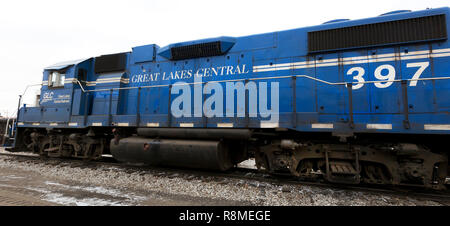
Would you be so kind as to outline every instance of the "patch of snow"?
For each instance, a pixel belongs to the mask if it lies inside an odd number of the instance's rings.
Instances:
[[[5,178],[14,179],[24,179],[25,177],[13,175],[8,175],[4,177],[7,177]]]
[[[96,198],[87,198],[79,199],[72,197],[65,196],[59,193],[48,193],[44,198],[44,200],[64,205],[88,206],[121,206],[120,202]]]
[[[124,193],[117,189],[107,188],[99,186],[95,187],[89,186],[72,186],[50,181],[46,181],[45,184],[55,186],[61,187],[70,190],[79,190],[86,191],[99,194],[108,195],[114,197],[121,198],[125,198],[129,200],[136,201],[141,201],[146,199],[146,197],[136,195],[132,193]]]
[[[253,158],[246,160],[238,164],[237,167],[242,168],[253,169],[257,169],[255,161],[255,159]]]

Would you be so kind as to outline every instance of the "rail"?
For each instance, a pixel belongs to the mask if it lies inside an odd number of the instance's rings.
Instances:
[[[86,90],[78,80],[74,78],[81,88],[83,92],[87,93],[88,92],[98,92],[114,90],[126,90],[144,88],[150,88],[176,86],[193,85],[211,83],[237,82],[238,81],[250,81],[270,79],[279,79],[296,77],[297,78],[305,78],[316,81],[326,84],[331,85],[343,85],[348,86],[348,84],[365,84],[372,83],[393,82],[412,81],[435,80],[441,80],[450,79],[450,77],[438,77],[428,78],[406,79],[384,80],[371,81],[357,82],[331,82],[315,78],[310,76],[304,75],[293,75],[289,76],[284,76],[262,77],[257,78],[237,79],[227,80],[213,81],[201,82],[185,83],[163,84],[159,85],[141,86],[128,87],[112,88],[92,90]]]

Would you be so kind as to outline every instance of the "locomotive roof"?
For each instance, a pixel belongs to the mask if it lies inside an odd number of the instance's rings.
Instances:
[[[75,60],[60,62],[55,64],[44,68],[44,70],[59,70],[65,68],[69,66],[78,64],[87,60],[91,58],[84,58],[82,59]]]

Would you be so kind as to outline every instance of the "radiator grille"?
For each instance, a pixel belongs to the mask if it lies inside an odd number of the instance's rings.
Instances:
[[[127,53],[120,53],[118,54],[104,55],[95,58],[95,73],[103,73],[107,72],[124,71],[126,67],[126,65]]]
[[[221,44],[218,40],[217,42],[213,42],[196,44],[187,46],[175,47],[171,48],[172,60],[178,60],[194,58],[205,57],[222,55],[221,46]]]
[[[340,28],[312,32],[308,32],[308,49],[309,53],[346,49],[398,44],[418,42],[428,41],[443,40],[447,39],[447,35],[445,15],[437,15],[385,22]]]

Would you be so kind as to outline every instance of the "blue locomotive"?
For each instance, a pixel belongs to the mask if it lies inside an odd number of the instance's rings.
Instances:
[[[307,180],[323,179],[330,182],[403,185],[403,184],[443,189],[448,171],[448,150],[446,139],[450,138],[450,45],[448,38],[450,8],[439,8],[413,12],[404,10],[387,13],[373,18],[354,20],[335,20],[316,26],[241,37],[219,37],[171,44],[161,48],[155,44],[133,47],[132,51],[55,64],[44,69],[39,105],[35,107],[20,106],[12,151],[32,151],[45,156],[96,159],[109,152],[119,161],[192,168],[227,170],[244,160],[254,158],[258,169],[274,174],[288,174]]]

